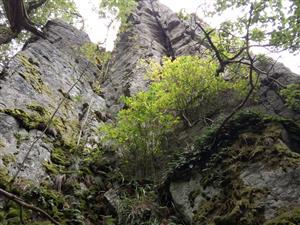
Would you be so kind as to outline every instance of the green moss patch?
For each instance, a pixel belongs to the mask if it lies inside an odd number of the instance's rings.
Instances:
[[[6,188],[7,188],[11,179],[12,178],[8,175],[8,171],[6,167],[1,167],[0,170],[0,187],[5,189]]]
[[[12,154],[7,154],[3,156],[2,155],[2,159],[4,166],[8,167],[7,166],[11,163],[16,161],[16,160],[15,156]]]
[[[44,83],[41,77],[41,73],[39,70],[38,66],[34,63],[33,64],[32,60],[23,55],[18,55],[18,57],[23,66],[25,71],[21,72],[19,72],[19,75],[25,79],[37,92],[42,93],[50,93],[49,89],[48,88]]]
[[[268,190],[245,186],[240,177],[241,172],[250,165],[260,162],[266,167],[272,169],[280,168],[284,169],[296,167],[300,165],[300,155],[297,151],[300,146],[300,129],[299,124],[285,118],[265,116],[258,113],[246,111],[239,114],[222,129],[218,136],[216,136],[216,129],[207,130],[198,141],[194,152],[186,154],[175,164],[175,168],[169,175],[167,182],[185,177],[192,176],[194,170],[199,171],[202,177],[201,184],[203,188],[210,187],[222,191],[211,198],[204,198],[195,214],[193,224],[202,225],[202,224],[219,225],[260,225],[265,222],[264,215],[264,209],[261,204],[268,194]],[[202,193],[195,192],[190,195],[192,200]]]
[[[7,147],[6,146],[4,138],[0,136],[0,149],[3,148]]]
[[[288,212],[282,214],[271,220],[263,224],[266,225],[299,225],[300,223],[300,208],[296,208]]]
[[[31,110],[31,112],[27,112],[22,109],[1,109],[0,111],[15,118],[19,122],[20,126],[28,130],[36,129],[42,131],[46,128],[51,117],[51,113],[41,106],[35,105],[28,105],[27,108]],[[68,144],[74,141],[79,131],[79,125],[78,121],[66,121],[60,117],[54,117],[46,132],[46,134],[60,138],[63,142]]]
[[[298,155],[295,154],[300,147],[300,125],[294,121],[282,117],[274,116],[268,116],[252,111],[246,111],[240,113],[233,119],[226,124],[216,136],[218,125],[214,128],[207,128],[195,144],[195,150],[191,152],[185,153],[176,161],[172,163],[173,167],[168,175],[168,180],[175,179],[190,168],[195,168],[204,169],[209,161],[213,158],[219,158],[221,161],[225,157],[231,158],[233,154],[242,154],[240,160],[249,162],[248,159],[253,159],[261,153],[278,154],[283,154],[290,158],[290,162],[292,163],[294,157],[296,161],[294,163],[298,164]],[[287,132],[289,139],[289,144],[285,143],[285,138]],[[234,151],[241,149],[241,145],[244,149],[243,151]],[[269,154],[264,161],[269,161]],[[276,158],[280,161],[284,161],[278,157]]]

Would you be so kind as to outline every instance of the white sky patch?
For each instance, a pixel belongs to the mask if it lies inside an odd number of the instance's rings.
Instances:
[[[98,11],[99,6],[101,1],[97,0],[75,0],[77,7],[85,22],[84,30],[87,32],[92,42],[97,43],[103,43],[106,39],[106,43],[104,45],[108,50],[112,50],[114,45],[114,41],[116,38],[118,30],[118,23],[114,24],[115,26],[108,30],[107,28],[110,22],[110,21],[106,19],[100,18]]]
[[[100,2],[99,0],[74,0],[79,10],[85,21],[85,30],[90,36],[92,42],[98,43],[107,42],[103,45],[109,50],[113,50],[114,42],[116,38],[119,25],[118,23],[114,23],[114,26],[107,32],[107,27],[110,22],[110,20],[100,18],[97,10],[98,10]],[[225,20],[232,19],[237,17],[239,13],[238,11],[230,11],[226,12],[220,16],[215,16],[212,18],[206,17],[201,13],[203,9],[199,8],[199,5],[204,3],[207,5],[204,7],[211,7],[211,3],[214,1],[200,0],[158,0],[175,12],[179,12],[182,8],[188,13],[197,13],[202,19],[213,27],[217,27]],[[300,55],[294,55],[286,51],[279,53],[271,53],[266,50],[260,49],[254,49],[254,53],[263,53],[283,63],[294,72],[300,74]]]

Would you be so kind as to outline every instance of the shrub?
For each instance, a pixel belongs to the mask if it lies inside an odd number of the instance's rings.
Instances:
[[[217,68],[216,62],[211,59],[203,59],[193,56],[182,56],[173,61],[169,59],[164,60],[163,66],[153,63],[148,76],[152,82],[147,91],[140,92],[134,96],[122,98],[127,108],[120,111],[114,124],[106,124],[102,126],[100,130],[104,135],[104,140],[112,142],[117,148],[121,149],[127,160],[134,165],[133,171],[145,171],[140,175],[144,176],[149,170],[154,169],[155,158],[163,154],[162,143],[166,139],[168,134],[173,130],[181,119],[181,112],[189,108],[199,107],[204,114],[217,105],[214,103],[220,93],[229,90],[246,90],[245,81],[227,82],[221,77],[216,77],[215,72]]]
[[[300,111],[300,84],[290,84],[292,85],[288,85],[285,89],[282,89],[280,93],[283,97],[285,100],[288,107],[296,111]]]

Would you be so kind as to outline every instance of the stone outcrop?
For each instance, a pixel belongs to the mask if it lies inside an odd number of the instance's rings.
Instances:
[[[26,154],[29,154],[25,163],[20,172],[20,176],[35,181],[41,181],[46,175],[43,169],[43,163],[50,160],[50,155],[54,147],[53,142],[60,140],[66,143],[73,139],[75,140],[80,128],[81,121],[81,117],[86,107],[91,107],[92,111],[104,111],[106,106],[104,99],[94,93],[91,84],[97,80],[98,69],[81,55],[79,48],[90,40],[86,34],[75,29],[64,23],[57,21],[51,21],[46,25],[45,30],[48,39],[30,40],[25,46],[22,51],[16,54],[11,60],[6,69],[2,72],[0,83],[0,110],[1,158],[11,158],[8,166],[11,175],[15,174]],[[31,148],[31,145],[42,133],[55,110],[63,99],[61,106],[56,114],[50,127],[42,138]],[[91,124],[97,125],[97,121],[93,118]],[[3,159],[0,164],[3,165]],[[73,85],[75,86],[69,91]]]
[[[24,198],[36,199],[37,203],[52,211],[52,215],[69,224],[108,224],[119,221],[133,221],[132,213],[121,218],[120,211],[127,213],[126,208],[120,202],[126,193],[128,202],[132,201],[132,190],[151,186],[151,191],[156,190],[155,197],[160,196],[160,201],[138,205],[140,198],[134,201],[143,211],[142,217],[146,222],[152,214],[168,217],[161,224],[169,222],[176,224],[239,224],[244,225],[263,224],[270,225],[282,220],[295,224],[300,205],[300,143],[299,112],[290,109],[280,94],[280,89],[289,84],[300,83],[300,78],[281,64],[275,64],[269,59],[256,65],[262,70],[270,72],[268,76],[261,75],[260,88],[256,91],[257,100],[248,104],[246,109],[259,111],[260,113],[246,112],[239,114],[223,128],[213,146],[207,144],[214,136],[213,132],[208,134],[201,123],[192,128],[181,128],[175,135],[179,145],[170,145],[170,149],[182,147],[182,152],[186,151],[184,143],[197,140],[192,149],[181,156],[164,180],[159,191],[152,186],[144,183],[124,185],[124,179],[117,168],[117,157],[108,150],[93,151],[101,146],[97,132],[98,126],[107,120],[100,115],[108,114],[111,120],[123,106],[120,96],[131,96],[142,90],[146,90],[149,82],[146,76],[149,62],[154,61],[161,63],[163,57],[175,58],[182,55],[199,55],[208,45],[199,41],[203,35],[195,27],[193,19],[185,22],[169,9],[155,0],[143,0],[138,2],[137,8],[128,19],[130,26],[119,36],[106,72],[102,72],[79,51],[90,40],[86,34],[60,21],[50,21],[44,29],[47,39],[31,38],[20,52],[15,55],[2,73],[0,79],[0,180],[0,187],[8,188],[11,177],[18,173],[17,179]],[[83,140],[83,152],[77,153],[79,138]],[[4,211],[5,205],[0,197],[0,209]],[[48,129],[45,129],[54,112],[56,112]],[[95,90],[94,85],[100,83],[100,92]],[[9,216],[0,212],[0,220]],[[229,102],[225,95],[221,102]],[[38,190],[31,188],[32,182],[34,187],[41,186]],[[213,116],[218,119],[219,113]]]
[[[169,194],[186,220],[190,224],[261,224],[274,218],[285,211],[299,208],[300,200],[298,191],[300,183],[298,177],[300,165],[299,144],[299,126],[290,120],[268,117],[263,118],[261,114],[251,113],[242,113],[225,127],[222,135],[216,141],[218,146],[209,146],[209,140],[210,136],[202,137],[196,145],[194,150],[178,161],[173,171],[169,174],[165,184],[169,189]]]
[[[166,7],[156,1],[139,1],[137,8],[129,18],[129,23],[132,24],[126,32],[119,34],[118,40],[114,51],[108,79],[104,83],[105,97],[107,101],[108,107],[110,107],[112,112],[116,112],[121,108],[119,97],[123,95],[129,96],[145,89],[147,85],[146,73],[147,69],[144,64],[151,61],[161,62],[163,57],[170,57],[174,58],[181,55],[195,54],[199,49],[199,43],[195,40],[194,33],[194,28],[187,22],[180,20],[176,14]]]

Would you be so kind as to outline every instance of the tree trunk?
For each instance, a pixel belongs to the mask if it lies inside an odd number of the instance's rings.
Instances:
[[[30,20],[29,16],[28,16],[24,1],[25,0],[3,0],[3,3],[7,18],[9,22],[10,26],[10,30],[5,26],[0,26],[0,44],[4,44],[9,42],[14,38],[24,29],[31,32],[36,35],[44,38],[44,34],[36,28],[34,23]],[[29,3],[29,8],[30,12],[34,9],[38,8],[46,2],[46,0],[39,0],[41,1],[33,2]]]

